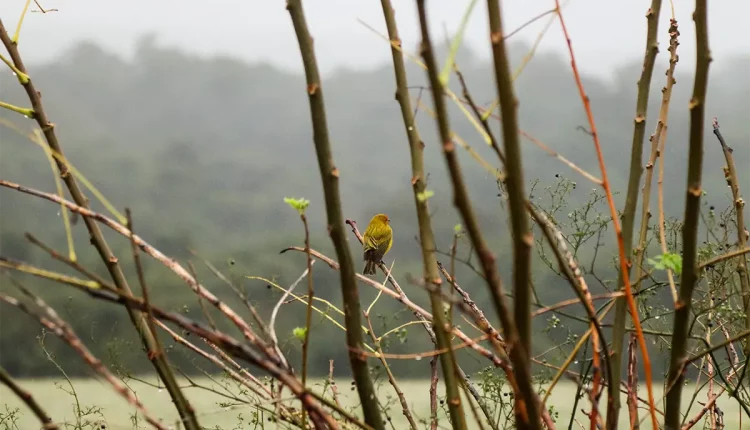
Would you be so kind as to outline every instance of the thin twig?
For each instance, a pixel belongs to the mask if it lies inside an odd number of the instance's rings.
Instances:
[[[27,391],[17,384],[13,378],[8,374],[4,368],[0,367],[0,381],[10,389],[23,402],[27,405],[42,424],[42,430],[60,430],[57,424],[53,422],[49,415],[36,400],[31,393]]]
[[[368,326],[368,332],[375,347],[376,352],[385,370],[389,382],[395,391],[402,409],[402,413],[406,418],[412,430],[417,430],[417,425],[410,410],[405,396],[403,392],[400,388],[392,372],[382,349],[380,339],[375,334],[369,312],[365,312],[364,316]]]
[[[433,357],[430,361],[430,386],[429,390],[430,398],[430,430],[437,430],[438,426],[437,407],[437,392],[438,378],[437,357]]]
[[[276,332],[276,320],[279,310],[286,299],[293,291],[296,287],[308,274],[310,269],[307,268],[289,287],[280,298],[272,310],[268,325],[273,345],[278,355],[286,362],[286,361],[280,349]],[[311,262],[309,267],[311,268],[315,261]],[[286,363],[287,367],[288,363]]]
[[[337,386],[333,377],[334,371],[334,361],[332,358],[329,362],[329,375],[328,379],[331,390],[332,396],[335,403],[341,408],[341,404],[338,397],[338,390]]]
[[[600,385],[603,371],[607,378],[608,399],[613,399],[619,378],[613,375],[609,353],[605,348],[607,343],[596,313],[591,294],[580,268],[573,255],[568,249],[562,234],[544,214],[537,210],[529,203],[528,208],[542,230],[557,257],[560,268],[578,296],[588,316],[591,327],[591,336],[593,353],[592,402],[592,427],[596,425],[599,419],[598,407],[597,402],[600,395]],[[604,369],[600,362],[603,355],[605,364]],[[601,351],[604,345],[605,351]]]
[[[745,203],[740,192],[738,175],[733,156],[733,151],[726,143],[721,133],[719,126],[718,119],[714,118],[712,122],[713,133],[719,141],[726,160],[725,174],[725,178],[731,191],[735,210],[736,231],[738,239],[737,245],[739,249],[744,249],[748,239],[748,230],[745,225],[744,216],[744,209]],[[750,330],[750,274],[745,256],[744,255],[738,258],[736,269],[740,280],[741,291],[743,299],[743,309],[745,316],[745,328]],[[746,341],[744,350],[745,356],[750,356],[750,341]]]
[[[240,384],[244,386],[249,390],[264,400],[269,400],[271,396],[270,392],[266,391],[260,391],[265,388],[261,383],[259,388],[250,383],[250,379],[242,376],[217,357],[202,350],[177,333],[162,322],[157,320],[155,324],[170,335],[177,343],[181,344],[212,363],[221,369]]]
[[[193,255],[201,259],[204,263],[215,276],[226,284],[241,300],[250,313],[253,319],[260,329],[266,339],[270,339],[270,334],[268,328],[258,313],[256,308],[250,301],[247,295],[236,285],[221,272],[209,261],[199,256],[197,252],[189,250]],[[190,267],[190,272],[197,281],[197,277],[194,268]],[[200,297],[201,305],[205,309],[205,302]]]
[[[312,304],[315,297],[314,290],[312,270],[313,261],[309,251],[310,249],[310,237],[307,219],[304,213],[300,213],[300,217],[304,226],[307,272],[308,287],[305,326],[305,334],[302,347],[302,373],[301,377],[303,386],[306,386],[308,367],[308,363],[309,343],[312,326],[312,314],[313,308]]]
[[[403,304],[411,311],[419,314],[428,321],[432,321],[433,317],[428,311],[413,302],[406,296],[398,293],[386,287],[382,284],[360,274],[357,274],[357,279],[364,283],[373,287]],[[452,333],[481,355],[491,361],[495,367],[499,367],[508,366],[502,359],[497,356],[490,351],[478,344],[473,342],[466,334],[457,327],[453,327]],[[313,249],[311,253],[314,257],[324,262],[330,267],[335,270],[339,270],[339,264],[328,257]],[[305,252],[303,247],[289,247],[282,251],[283,252],[291,250],[299,252]]]

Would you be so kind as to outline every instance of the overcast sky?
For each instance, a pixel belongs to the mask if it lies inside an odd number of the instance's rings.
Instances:
[[[293,70],[302,70],[296,42],[284,0],[132,0],[119,2],[95,0],[39,0],[42,7],[59,9],[47,14],[29,12],[23,27],[20,47],[27,62],[34,62],[64,53],[65,49],[80,40],[92,40],[127,57],[132,55],[134,43],[139,36],[152,31],[158,35],[158,43],[203,55],[226,54],[252,62],[265,61]],[[645,15],[651,0],[568,0],[564,12],[581,69],[607,76],[618,65],[641,58],[645,42],[646,24]],[[367,68],[389,61],[389,52],[384,41],[356,20],[361,19],[385,34],[379,0],[303,0],[321,66],[325,73],[340,67]],[[750,0],[718,0],[709,2],[709,40],[715,60],[713,67],[722,67],[721,61],[730,53],[750,53],[750,40],[744,27],[750,8]],[[428,11],[435,40],[443,40],[445,27],[451,34],[457,27],[470,0],[428,0]],[[694,66],[695,35],[692,19],[694,1],[674,0],[675,12],[681,31],[680,64]],[[506,31],[514,29],[533,17],[553,7],[555,0],[505,0],[504,5]],[[471,18],[464,43],[485,58],[488,54],[486,2],[478,1]],[[419,40],[414,0],[393,0],[405,48],[414,48]],[[8,31],[13,31],[26,0],[1,0],[0,15]],[[554,50],[565,54],[565,44],[559,24],[555,22],[540,45],[542,51]],[[660,45],[664,54],[668,40],[667,30],[670,14],[669,1],[665,0],[661,16]],[[532,43],[551,15],[548,15],[516,36]],[[660,63],[666,64],[666,55],[660,55]]]

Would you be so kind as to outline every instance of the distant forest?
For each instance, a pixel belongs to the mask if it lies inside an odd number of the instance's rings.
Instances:
[[[245,275],[264,277],[286,287],[304,271],[304,255],[278,252],[291,245],[302,245],[303,231],[298,215],[283,202],[283,197],[307,197],[313,248],[335,258],[326,230],[323,195],[314,151],[304,78],[261,63],[250,64],[228,57],[203,58],[158,46],[150,36],[141,38],[133,60],[126,60],[91,43],[81,43],[49,63],[28,65],[69,160],[119,209],[131,208],[137,233],[168,255],[195,264],[200,281],[238,309],[245,310],[229,288],[206,268],[204,258],[228,276],[266,313],[281,295],[264,281],[246,279]],[[397,239],[386,261],[414,301],[426,305],[426,292],[408,281],[421,276],[421,258],[411,184],[408,146],[396,100],[391,63],[369,71],[341,70],[323,79],[335,160],[340,171],[343,213],[364,228],[372,215],[383,211],[390,216]],[[516,81],[521,129],[583,168],[599,174],[580,101],[566,56],[538,52]],[[123,372],[151,371],[125,311],[60,285],[14,274],[17,280],[39,292],[70,321],[96,354]],[[632,64],[616,71],[612,83],[588,75],[584,83],[591,98],[617,203],[622,207],[630,156],[636,89],[642,59],[633,57]],[[706,116],[718,118],[728,144],[734,147],[742,190],[750,190],[750,54],[737,55],[712,62]],[[68,273],[68,269],[25,240],[26,231],[60,251],[67,249],[59,206],[0,188],[0,255]],[[0,364],[16,376],[52,375],[58,371],[32,339],[38,339],[71,376],[87,374],[86,365],[56,339],[43,337],[38,325],[12,308],[0,312]],[[593,198],[590,182],[525,139],[523,153],[530,196],[543,207],[559,203],[558,215],[564,217]],[[666,210],[669,216],[682,217],[686,176],[688,109],[694,64],[678,63],[666,148]],[[497,179],[462,150],[460,157],[475,209],[498,259],[503,279],[510,280],[510,244],[505,206],[499,199]],[[451,189],[430,112],[422,109],[416,114],[424,143],[434,229],[440,251],[448,253],[459,218],[452,205]],[[42,148],[0,123],[0,177],[54,193],[54,179]],[[164,268],[146,261],[147,276],[153,299],[167,308],[198,315],[201,307],[186,285]],[[312,329],[311,373],[324,374],[333,358],[342,372],[349,371],[342,348],[333,357],[326,345],[341,343],[344,333],[317,315]],[[722,172],[723,156],[707,123],[704,180],[707,205],[722,210],[731,203]],[[489,66],[463,47],[456,60],[477,103],[488,106],[496,93]],[[538,258],[534,262],[534,282],[540,303],[549,304],[574,296],[569,287]],[[282,308],[279,335],[284,348],[298,361],[300,345],[290,332],[303,321],[302,303],[291,303]],[[497,159],[456,105],[450,110],[452,129],[483,157],[497,166]],[[615,276],[613,234],[607,229],[601,240],[594,291],[602,291]],[[313,268],[317,294],[340,305],[339,275],[320,262]],[[390,353],[424,351],[431,345],[422,330],[414,326],[385,346]],[[646,133],[652,134],[656,121],[667,60],[664,47],[654,74]],[[381,298],[376,308],[377,322],[391,328],[413,317],[388,299]],[[457,278],[479,303],[487,296],[483,283],[467,264],[457,263]],[[83,222],[73,226],[80,261],[105,271],[88,242]],[[432,106],[424,71],[412,63],[408,71],[413,98]],[[5,76],[0,82],[2,100],[24,106],[29,103],[16,81]],[[580,321],[560,315],[562,328],[549,329],[544,320],[536,321],[551,345]],[[186,373],[198,372],[201,365],[175,347],[170,358]],[[424,367],[397,360],[392,365],[397,374],[423,378]],[[121,260],[132,261],[129,242],[113,235],[107,237]],[[3,109],[0,119],[30,131],[34,123]],[[522,43],[511,45],[512,62],[517,66],[531,47]],[[460,357],[465,369],[475,371],[486,365],[467,352]],[[578,253],[585,265],[593,257],[594,237]],[[359,244],[352,234],[349,241],[358,265],[362,263]],[[459,240],[459,255],[464,260],[470,253],[468,241]],[[557,202],[548,194],[576,182]],[[361,284],[362,300],[369,304],[374,292]],[[453,75],[449,86],[459,95],[460,89]],[[0,278],[1,289],[13,289],[5,277]],[[591,208],[609,216],[601,202]],[[664,363],[657,357],[654,370],[661,371]],[[93,208],[105,210],[91,195]],[[580,315],[579,309],[569,308],[569,315]]]

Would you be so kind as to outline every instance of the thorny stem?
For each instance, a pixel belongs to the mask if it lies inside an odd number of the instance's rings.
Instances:
[[[658,213],[659,239],[662,253],[666,254],[668,250],[666,236],[666,227],[664,205],[664,191],[663,187],[664,171],[664,148],[666,144],[668,127],[667,123],[668,115],[668,108],[671,98],[672,88],[675,82],[674,75],[674,69],[679,57],[676,52],[679,44],[678,39],[679,34],[677,21],[671,18],[669,27],[670,41],[670,46],[668,49],[670,53],[670,64],[667,74],[667,84],[663,90],[662,107],[660,111],[659,123],[663,123],[663,128],[661,134],[658,138],[659,170],[659,174],[657,182],[658,198]],[[673,298],[673,303],[677,302],[677,291],[672,270],[667,269],[667,274],[669,283]]]
[[[648,237],[648,222],[651,217],[651,189],[653,181],[654,171],[657,157],[662,167],[659,178],[663,180],[663,150],[667,140],[667,123],[669,119],[669,103],[672,98],[672,89],[675,83],[674,70],[677,63],[677,52],[678,40],[677,21],[672,20],[669,29],[669,47],[670,57],[667,72],[667,83],[662,92],[662,100],[659,112],[659,119],[656,124],[656,129],[649,140],[651,141],[651,153],[646,169],[646,178],[643,185],[643,207],[641,213],[641,224],[637,247],[635,251],[636,257],[635,267],[636,279],[640,278],[643,273],[643,261],[646,255],[646,249]],[[658,200],[659,210],[659,221],[660,241],[663,254],[668,251],[666,240],[661,238],[664,227],[662,219],[664,215],[663,206],[663,183],[658,181],[657,186],[662,197]],[[677,289],[674,284],[674,277],[671,269],[667,269],[667,275],[672,293],[672,302],[677,303]],[[640,288],[640,282],[636,282],[635,288],[637,292]]]
[[[665,425],[668,430],[676,429],[680,421],[680,406],[684,379],[683,364],[687,356],[687,341],[689,333],[692,296],[699,274],[697,270],[697,238],[699,222],[700,200],[702,193],[702,177],[704,116],[709,67],[711,56],[708,42],[707,23],[707,0],[697,0],[693,17],[696,30],[696,72],[692,97],[689,104],[690,118],[690,129],[687,182],[687,196],[685,206],[684,225],[682,230],[683,268],[680,282],[679,299],[675,307],[670,363],[667,379],[667,384],[672,387],[666,396]]]
[[[32,80],[28,78],[28,73],[21,57],[15,40],[10,39],[0,18],[0,39],[7,50],[13,64],[17,70],[21,72],[27,79],[19,80],[24,88],[31,103],[34,113],[33,117],[42,131],[50,149],[62,156],[63,152],[56,135],[54,125],[48,118],[41,100],[41,93],[36,89]],[[200,428],[192,407],[176,383],[167,362],[164,357],[160,356],[155,358],[152,362],[158,375],[164,382],[168,392],[187,430],[196,430]],[[127,294],[131,294],[130,288],[118,262],[104,238],[96,222],[92,219],[84,218],[84,222],[89,233],[91,242],[98,252],[117,288]],[[77,182],[64,162],[56,158],[58,170],[76,204],[84,208],[89,208],[88,200],[79,187]],[[138,333],[145,348],[150,351],[155,350],[155,340],[151,334],[148,325],[144,316],[128,308],[127,312]]]
[[[425,285],[432,284],[435,291],[430,293],[430,300],[434,318],[433,323],[433,330],[436,340],[436,348],[443,350],[448,349],[448,354],[440,354],[440,360],[451,420],[455,428],[462,429],[467,428],[456,375],[458,370],[455,355],[452,349],[448,329],[451,324],[450,318],[446,321],[440,292],[442,281],[438,271],[435,250],[436,246],[430,218],[427,199],[421,198],[426,188],[423,152],[424,144],[421,139],[414,120],[408,90],[405,65],[401,54],[394,45],[401,45],[391,0],[381,0],[382,7],[390,40],[396,83],[396,98],[399,104],[410,150],[412,173],[411,181],[418,220],[423,263],[423,278]]]
[[[727,183],[731,191],[735,209],[735,216],[738,240],[737,245],[739,249],[744,249],[748,239],[748,230],[745,224],[744,217],[744,209],[745,203],[740,193],[738,176],[733,156],[733,151],[726,143],[720,131],[718,121],[715,117],[712,123],[713,131],[721,145],[725,158],[727,164],[724,171]],[[750,274],[747,263],[746,257],[743,255],[738,258],[736,270],[740,279],[740,283],[743,300],[743,310],[745,314],[745,328],[750,330]],[[746,356],[750,356],[750,341],[745,341],[745,345],[744,352]]]
[[[361,308],[352,257],[346,240],[339,188],[339,170],[335,167],[329,137],[323,93],[312,39],[307,24],[301,0],[288,0],[286,6],[291,18],[297,38],[305,72],[313,131],[313,137],[325,198],[328,228],[340,265],[341,288],[344,305],[347,344],[349,351],[349,359],[366,423],[377,430],[381,430],[385,428],[376,399],[376,394],[370,374],[366,358],[357,352],[363,349],[364,341],[361,326]]]
[[[567,43],[571,61],[571,66],[574,76],[586,113],[590,127],[590,131],[594,144],[602,177],[602,186],[606,194],[614,229],[617,237],[621,274],[623,279],[627,302],[641,350],[644,368],[646,384],[649,397],[649,406],[653,429],[658,428],[652,382],[652,367],[649,359],[646,342],[642,331],[637,308],[632,292],[628,267],[629,260],[624,247],[623,235],[608,178],[607,171],[598,134],[591,107],[589,98],[585,92],[577,66],[570,37],[560,8],[559,0],[556,0],[557,12]],[[612,419],[617,415],[609,415]],[[611,403],[609,409],[614,409]]]
[[[628,257],[627,271],[632,265],[629,257],[631,254],[635,216],[638,200],[638,190],[643,169],[641,163],[651,81],[656,57],[658,53],[658,34],[659,18],[662,0],[652,0],[651,5],[646,15],[647,23],[647,34],[645,51],[642,70],[638,83],[638,89],[631,150],[630,169],[625,203],[622,216],[622,235],[624,254]],[[617,379],[621,378],[621,368],[623,361],[623,351],[626,322],[627,298],[623,297],[616,302],[612,341],[612,369]],[[621,405],[619,393],[614,398],[608,409],[608,416],[618,417]],[[619,273],[617,285],[625,289],[623,273]],[[617,424],[616,420],[608,420],[608,429],[616,428]]]

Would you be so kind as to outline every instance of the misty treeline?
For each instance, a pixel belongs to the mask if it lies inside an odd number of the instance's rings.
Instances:
[[[310,138],[310,124],[301,75],[288,74],[268,64],[249,64],[227,57],[201,58],[156,44],[153,38],[143,37],[130,61],[91,43],[80,43],[54,61],[34,66],[35,76],[69,158],[115,205],[131,207],[141,235],[165,253],[179,259],[192,259],[201,272],[207,269],[189,250],[234,275],[262,310],[275,302],[280,294],[259,281],[242,280],[242,275],[264,276],[285,285],[298,278],[301,256],[277,255],[286,246],[302,244],[303,232],[294,212],[282,201],[284,196],[304,196],[312,201],[309,215],[314,247],[330,255],[332,248],[326,236],[324,204]],[[341,172],[343,214],[365,225],[373,214],[383,212],[390,215],[397,240],[387,259],[395,259],[394,274],[419,276],[421,261],[410,186],[409,156],[394,93],[391,67],[385,63],[379,70],[339,71],[326,78],[326,98],[337,165]],[[521,128],[579,165],[595,171],[596,163],[589,136],[578,127],[586,124],[564,56],[542,52],[536,54],[517,80]],[[584,83],[594,106],[617,202],[622,205],[627,178],[635,89],[641,66],[634,60],[632,65],[616,71],[614,83],[587,76]],[[59,208],[0,188],[3,210],[0,219],[0,245],[5,256],[41,264],[46,254],[27,243],[23,233],[32,232],[57,249],[66,248]],[[150,365],[124,342],[137,342],[121,310],[84,299],[84,295],[48,284],[43,290],[50,302],[77,316],[70,322],[89,333],[95,351],[117,350],[118,361],[133,372],[150,370]],[[750,82],[745,73],[750,67],[750,57],[717,58],[710,83],[707,113],[720,118],[723,134],[739,148],[749,140]],[[420,111],[416,115],[424,141],[432,217],[438,248],[448,254],[458,218],[451,204],[451,192],[431,117]],[[463,150],[460,154],[476,209],[505,277],[509,274],[511,252],[505,212],[499,202],[495,177],[475,166]],[[4,178],[53,192],[54,180],[41,148],[4,127],[0,165]],[[687,111],[675,108],[670,120],[665,169],[670,181],[665,181],[666,211],[676,218],[682,216],[687,153]],[[545,187],[556,186],[561,176],[577,183],[563,215],[589,200],[592,185],[529,141],[522,142],[529,182],[538,181],[536,197],[545,199]],[[55,374],[56,368],[41,354],[11,347],[39,331],[33,324],[3,324],[2,363],[14,373],[24,375]],[[145,261],[155,298],[173,309],[200,310],[190,291],[159,265]],[[457,62],[477,103],[488,105],[495,98],[488,63],[471,56],[470,47],[461,47]],[[721,169],[725,162],[719,146],[707,129],[705,179],[706,201],[725,208],[728,194]],[[343,362],[344,351],[333,355],[324,342],[339,343],[344,334],[321,321],[315,323],[321,335],[312,349],[313,373],[324,374],[330,357]],[[534,276],[541,302],[548,304],[573,296],[562,280],[540,264],[534,264]],[[488,160],[490,152],[474,128],[453,108],[453,129]],[[318,295],[339,301],[338,274],[320,266],[314,270]],[[672,104],[684,107],[690,95],[690,64],[679,64]],[[412,64],[408,71],[412,88],[411,94],[430,106],[424,72]],[[487,295],[479,280],[459,264],[456,273],[472,283],[466,286],[479,302]],[[20,102],[24,95],[12,79],[2,79],[0,91],[9,102]],[[202,281],[231,303],[235,298],[228,287],[205,272]],[[656,117],[662,84],[658,68],[654,76],[650,117]],[[76,234],[80,258],[93,264],[98,257],[86,246],[86,234]],[[423,377],[423,367],[395,361],[394,373]],[[299,312],[289,311],[279,323],[283,334],[300,324]],[[602,262],[616,256],[611,233],[603,235]],[[510,49],[517,65],[531,47],[513,42]],[[408,338],[410,350],[428,345],[428,338],[417,334]],[[85,364],[66,359],[66,371],[74,375],[86,370]],[[736,151],[737,165],[750,165],[750,151]],[[614,265],[606,261],[600,275],[613,281]],[[2,111],[3,117],[28,130],[32,125]],[[396,303],[381,302],[384,315],[399,308]],[[415,301],[426,304],[425,293],[412,287]],[[0,315],[1,321],[15,321],[18,316],[7,310]],[[292,356],[300,350],[291,338],[286,342]],[[462,240],[459,255],[468,256],[469,242]],[[130,244],[118,237],[114,245],[125,251]],[[743,175],[741,188],[750,188],[750,176]],[[606,216],[606,206],[601,202],[596,209]],[[74,230],[83,233],[86,228],[79,222]],[[349,240],[359,262],[358,246]],[[467,366],[484,366],[469,359]],[[455,77],[450,84],[460,93]]]
[[[128,235],[103,232],[128,279],[148,279],[150,300],[162,311],[200,320],[205,309],[185,280],[193,278],[233,309],[246,309],[231,286],[238,286],[266,322],[285,287],[302,278],[306,252],[279,252],[293,246],[304,247],[305,229],[309,228],[311,248],[336,260],[326,223],[326,206],[311,133],[309,95],[313,109],[317,90],[300,74],[290,74],[268,64],[250,64],[228,57],[199,57],[159,45],[153,36],[141,37],[131,60],[91,43],[80,43],[48,63],[31,65],[33,80],[67,158],[117,208],[129,207],[137,235],[190,269],[190,275],[165,266],[165,260],[142,259],[143,274],[137,272]],[[611,299],[618,288],[619,256],[605,191],[540,147],[540,141],[580,168],[600,176],[591,130],[566,55],[537,52],[513,84],[518,101],[525,194],[534,217],[531,276],[533,341],[529,352],[534,383],[549,382],[590,323],[583,306],[547,307],[576,296],[570,279],[544,239],[555,236],[540,219],[561,232],[594,297]],[[403,119],[394,98],[393,65],[370,70],[340,70],[324,77],[325,106],[344,219],[355,220],[362,231],[374,213],[388,213],[395,233],[395,244],[384,261],[412,301],[437,313],[426,291],[419,226],[414,215],[414,179]],[[675,270],[672,256],[680,255],[691,125],[688,108],[696,64],[677,64],[664,157],[664,202],[670,256],[662,256],[655,226],[648,236],[642,299],[638,303],[651,359],[647,376],[639,360],[635,372],[622,364],[619,377],[664,379],[668,366],[673,303],[664,269]],[[427,200],[437,259],[493,323],[498,320],[474,238],[453,203],[455,181],[449,177],[435,123],[443,113],[433,105],[432,86],[423,69],[407,60],[409,91],[424,149],[426,189],[416,200]],[[159,361],[143,348],[124,307],[112,306],[26,270],[1,286],[3,293],[15,293],[18,283],[44,298],[78,333],[96,356],[122,378],[152,371]],[[514,241],[510,233],[513,187],[499,179],[507,170],[465,115],[465,111],[448,102],[451,129],[462,143],[455,146],[476,217],[509,293],[514,282]],[[642,60],[634,59],[605,79],[584,74],[582,81],[592,105],[615,203],[622,211],[629,174],[634,110]],[[60,273],[75,273],[68,265],[50,259],[44,245],[60,251],[68,247],[60,206],[37,199],[1,186],[0,249],[4,261],[23,262]],[[739,189],[750,189],[750,175],[743,174],[749,164],[750,55],[741,53],[713,60],[705,107],[705,123],[718,116],[725,141],[733,148]],[[60,364],[68,375],[90,375],[90,365],[74,350],[33,324],[18,310],[7,306],[0,315],[0,364],[14,376],[58,375]],[[737,233],[732,230],[733,198],[723,170],[726,155],[708,124],[705,129],[699,246],[704,260],[737,248]],[[326,318],[343,309],[340,274],[321,261],[311,271],[314,286],[320,310],[313,315],[308,360],[302,375],[327,376],[333,359],[337,376],[351,376],[344,332]],[[55,180],[40,139],[34,143],[27,134],[37,123],[2,109],[1,179],[55,194]],[[493,61],[477,59],[469,47],[461,47],[454,59],[478,108],[489,107],[497,95]],[[289,299],[281,306],[275,328],[280,351],[299,370],[303,348],[298,329],[305,326],[305,303]],[[89,234],[81,215],[73,215],[72,228],[78,263],[104,279],[113,272],[90,245],[102,242]],[[389,354],[417,354],[437,347],[419,324],[401,328],[377,345]],[[661,101],[668,55],[663,42],[651,83],[643,158],[645,166]],[[391,297],[381,298],[367,321],[381,334],[415,318],[412,311]],[[187,374],[201,374],[207,367],[162,332],[171,365]],[[486,379],[487,372],[503,373],[469,347],[454,352],[461,371]],[[389,360],[387,365],[397,378],[429,378],[432,370],[419,358]],[[3,101],[20,107],[30,100],[16,79],[0,80]],[[515,70],[532,47],[507,40],[511,69]],[[304,225],[283,198],[291,196],[309,198]],[[361,245],[348,226],[343,229],[358,272],[361,264]],[[475,322],[455,310],[450,314],[459,330],[476,333]],[[717,316],[741,328],[745,317],[730,306]],[[378,290],[359,284],[362,308],[371,303]],[[227,320],[219,317],[217,327],[240,338],[243,334]],[[466,98],[457,76],[451,73],[448,88]],[[601,320],[602,334],[610,336],[614,312]],[[387,379],[379,360],[370,358],[377,379]],[[438,44],[436,63],[442,65],[450,48]],[[89,195],[92,210],[103,213],[110,210]],[[312,420],[320,419],[319,405],[306,404]],[[640,206],[635,215],[634,244],[638,243]],[[459,428],[456,411],[448,392],[451,420]],[[490,116],[489,124],[499,138],[499,120]],[[289,422],[298,419],[290,409],[279,416]],[[731,350],[717,352],[725,362],[732,358]],[[595,376],[606,369],[594,358]],[[364,382],[354,369],[360,396]],[[703,311],[713,313],[713,294]],[[509,363],[519,364],[511,347]],[[181,330],[185,339],[197,338],[187,330]]]

